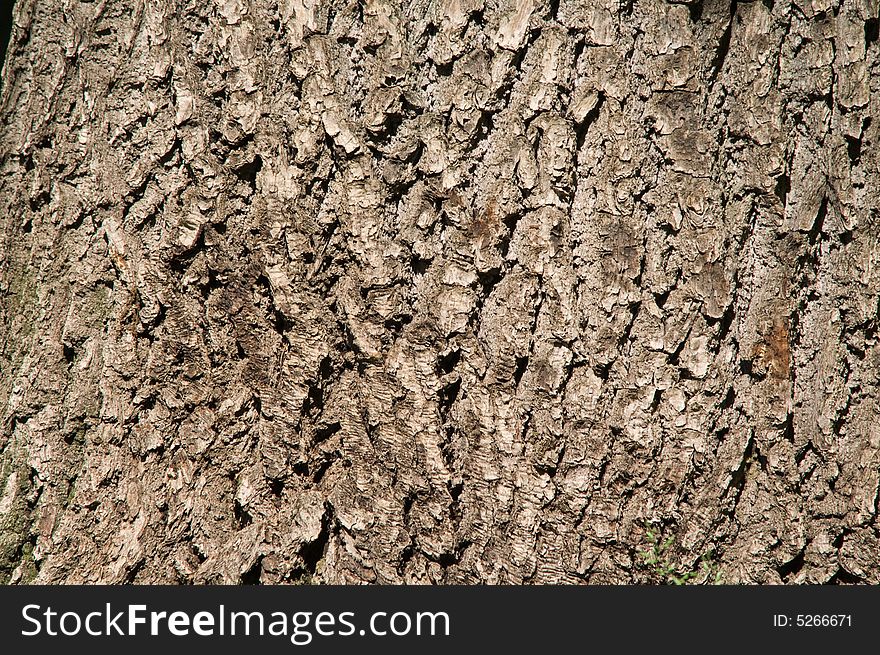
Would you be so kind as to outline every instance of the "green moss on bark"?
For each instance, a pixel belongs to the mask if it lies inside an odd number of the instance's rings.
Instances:
[[[23,578],[27,577],[24,569],[34,568],[31,555],[32,547],[30,540],[31,512],[27,502],[30,480],[23,468],[14,464],[8,456],[3,458],[0,468],[0,526],[0,583],[7,584],[16,568],[23,562]],[[37,573],[34,569],[31,579]]]

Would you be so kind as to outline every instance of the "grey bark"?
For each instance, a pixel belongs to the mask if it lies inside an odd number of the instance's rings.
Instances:
[[[0,123],[0,576],[13,583],[140,582],[618,583],[721,580],[746,583],[880,582],[878,370],[880,82],[877,0],[666,3],[661,0],[322,1],[21,0],[3,74]]]

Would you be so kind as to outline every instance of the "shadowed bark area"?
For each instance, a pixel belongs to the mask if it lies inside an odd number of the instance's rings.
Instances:
[[[880,423],[878,415],[880,252],[878,9],[877,0],[756,1],[452,0],[19,1],[4,71],[0,107],[0,579],[12,582],[323,583],[621,583],[625,582],[880,583]]]

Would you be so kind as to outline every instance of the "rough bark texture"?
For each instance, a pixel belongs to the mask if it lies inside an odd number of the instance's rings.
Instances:
[[[880,65],[876,0],[666,3],[662,0],[323,1],[19,0],[5,68],[0,115],[0,576],[12,582],[252,582],[574,583],[663,582],[692,571],[742,583],[880,582],[878,373]]]

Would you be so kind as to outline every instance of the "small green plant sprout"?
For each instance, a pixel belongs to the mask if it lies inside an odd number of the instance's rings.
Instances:
[[[698,569],[679,574],[679,567],[672,563],[669,557],[669,551],[674,542],[674,537],[663,538],[656,530],[648,527],[646,534],[648,549],[640,552],[643,565],[651,571],[653,577],[661,584],[678,586],[689,584],[721,584],[721,574],[713,560],[713,551],[708,551],[701,557]]]
[[[700,558],[700,577],[699,584],[706,584],[717,585],[722,584],[722,574],[718,565],[714,560],[714,551],[709,550]]]

